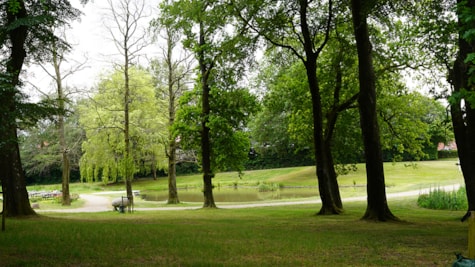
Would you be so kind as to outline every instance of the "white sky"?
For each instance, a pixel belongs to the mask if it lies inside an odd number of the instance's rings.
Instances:
[[[97,83],[102,72],[103,73],[112,70],[114,62],[119,64],[123,59],[118,55],[118,51],[111,39],[112,37],[105,24],[111,22],[106,22],[107,18],[106,14],[110,13],[108,1],[104,0],[98,0],[90,1],[85,6],[81,5],[79,0],[71,0],[71,4],[83,12],[80,21],[76,21],[71,24],[71,29],[66,30],[66,38],[72,46],[72,52],[65,57],[70,60],[62,66],[63,72],[67,72],[72,66],[77,66],[77,62],[86,62],[82,70],[78,71],[66,78],[63,82],[65,86],[81,89],[89,89]],[[54,92],[53,79],[47,75],[39,66],[32,65],[27,67],[27,74],[26,81],[34,85],[44,92]],[[150,16],[146,17],[142,21],[145,30],[148,26],[149,21],[157,16],[157,12],[152,12],[153,8],[157,7],[160,0],[145,0],[146,4],[151,6],[147,10]],[[143,50],[145,55],[138,60],[143,64],[146,64],[146,58],[157,57],[159,50],[156,45],[151,45],[147,50]],[[34,102],[42,94],[32,88],[33,86],[26,85],[26,89]],[[48,68],[52,70],[51,65],[45,64]],[[120,2],[117,0],[111,0],[114,2]]]

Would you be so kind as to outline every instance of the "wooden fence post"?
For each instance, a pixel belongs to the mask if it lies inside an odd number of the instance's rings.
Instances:
[[[475,211],[470,211],[470,215],[468,219],[469,226],[468,233],[468,258],[473,259],[475,259]]]

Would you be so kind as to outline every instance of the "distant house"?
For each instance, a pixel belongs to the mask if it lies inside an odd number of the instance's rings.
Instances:
[[[457,150],[457,146],[455,141],[450,141],[446,144],[442,142],[441,141],[438,145],[438,151],[449,150],[449,151],[452,150]]]

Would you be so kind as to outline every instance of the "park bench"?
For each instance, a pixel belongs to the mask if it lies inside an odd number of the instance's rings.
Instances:
[[[123,213],[125,212],[125,208],[130,206],[130,202],[128,198],[129,197],[123,196],[122,197],[114,199],[111,203],[114,208],[115,211],[120,211],[118,212]]]

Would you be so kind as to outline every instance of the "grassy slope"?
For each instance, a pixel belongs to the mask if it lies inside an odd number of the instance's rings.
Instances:
[[[412,165],[404,162],[394,163],[385,163],[385,170],[386,182],[389,191],[399,191],[416,190],[422,188],[433,186],[454,184],[463,182],[462,177],[456,165],[457,160],[445,160],[443,161],[433,161],[417,162]],[[315,173],[315,167],[295,167],[291,168],[287,168],[251,171],[246,171],[241,179],[236,172],[217,173],[213,181],[215,185],[227,186],[236,183],[243,186],[255,186],[261,182],[276,183],[285,186],[317,186],[317,181]],[[363,164],[357,164],[357,172],[352,172],[346,175],[338,176],[339,183],[342,188],[351,187],[355,185],[364,187],[366,183],[365,168]],[[105,186],[100,183],[87,184],[85,183],[75,183],[70,185],[72,193],[81,193],[95,191],[124,190],[124,185],[120,183]],[[139,179],[133,182],[133,190],[167,190],[168,183],[166,177],[162,177],[157,180],[145,179]],[[179,188],[190,187],[196,187],[201,188],[202,184],[202,177],[199,173],[195,175],[181,176],[177,178],[177,185]],[[47,186],[30,186],[28,190],[59,190],[62,185],[49,185]]]

